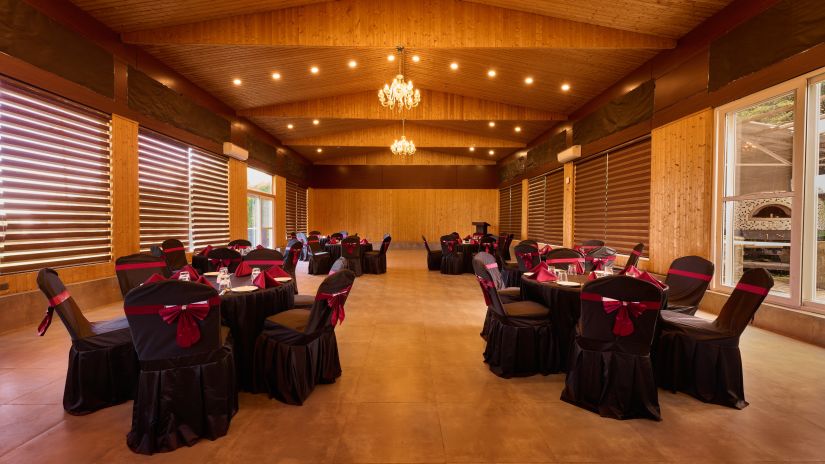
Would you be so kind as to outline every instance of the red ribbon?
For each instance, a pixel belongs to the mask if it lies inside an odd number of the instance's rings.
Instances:
[[[641,256],[642,252],[634,249],[634,250],[631,251],[631,254],[637,256]]]
[[[180,251],[185,251],[185,248],[183,247],[175,247],[171,248],[163,249],[162,251],[167,254],[170,253]]]
[[[524,261],[528,262],[532,264],[533,257],[539,258],[540,256],[539,252],[535,251],[531,251],[533,252],[516,252],[517,257],[521,258]]]
[[[49,304],[43,319],[38,326],[37,332],[39,336],[44,336],[46,332],[51,324],[55,307],[69,299],[71,294],[65,289],[64,291],[47,300]]]
[[[345,248],[347,254],[352,255],[356,254],[356,248],[360,245],[357,243],[345,243],[341,245]]]
[[[552,251],[552,247],[550,245],[546,245],[539,251],[540,255],[545,255],[551,251]]]
[[[616,258],[615,254],[602,258],[591,257],[589,256],[585,258],[592,262],[595,270],[602,270],[604,265],[610,262],[614,262]]]
[[[494,251],[497,247],[497,244],[495,243],[486,242],[482,244],[483,247],[485,252],[492,254],[491,249],[491,247]]]
[[[594,293],[581,292],[581,299],[587,301],[601,302],[604,310],[606,314],[611,314],[617,312],[613,328],[614,335],[619,336],[627,336],[633,333],[635,329],[631,318],[638,318],[644,311],[651,310],[656,310],[660,309],[660,303],[656,301],[627,302],[606,298]]]
[[[345,316],[345,310],[344,305],[352,287],[351,285],[335,293],[326,293],[320,292],[316,294],[315,301],[325,300],[332,309],[331,320],[332,327],[339,323],[343,323]]]
[[[447,248],[449,253],[453,253],[454,251],[455,242],[453,241],[442,241],[443,246],[444,245],[446,245]]]
[[[553,259],[549,259],[544,262],[551,264],[576,264],[576,274],[583,274],[584,270],[582,264],[585,260],[582,258],[557,258]]]
[[[735,288],[735,290],[739,290],[754,294],[761,296],[765,296],[769,294],[770,289],[754,285],[743,283],[738,283]]]
[[[246,260],[245,263],[251,265],[262,265],[279,266],[283,264],[283,260]]]
[[[168,265],[163,261],[159,261],[157,262],[134,263],[122,264],[118,264],[114,267],[116,271],[127,270],[141,269],[152,268],[163,268]]]
[[[496,269],[498,268],[498,264],[496,263],[490,263],[484,266],[488,269]]]
[[[293,266],[296,266],[300,256],[300,250],[298,249],[291,249],[290,251],[292,254],[292,262]]]
[[[176,343],[183,348],[188,348],[197,342],[200,338],[200,331],[196,321],[205,319],[209,312],[210,306],[208,302],[200,302],[184,305],[179,305],[165,306],[159,309],[158,313],[166,323],[170,325],[177,321]]]
[[[682,270],[676,269],[669,269],[667,274],[671,274],[691,278],[706,281],[708,282],[712,280],[712,275],[710,275]]]
[[[485,302],[488,307],[492,305],[492,301],[487,290],[491,289],[495,290],[496,288],[495,283],[491,280],[485,279],[479,276],[476,276],[483,293],[485,300]]]
[[[208,245],[202,249],[198,254],[198,255],[203,256],[205,256],[214,248],[210,245]]]
[[[239,258],[210,258],[209,261],[214,267],[229,267],[232,262],[239,262],[242,260]]]

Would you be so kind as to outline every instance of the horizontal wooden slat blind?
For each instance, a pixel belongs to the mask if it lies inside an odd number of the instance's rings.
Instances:
[[[595,239],[606,240],[606,191],[607,169],[607,156],[603,155],[588,159],[575,165],[574,214],[574,242],[580,245],[583,241]]]
[[[188,148],[185,144],[142,128],[139,131],[138,147],[139,157],[140,250],[145,252],[153,245],[158,245],[166,239],[179,239],[187,248],[189,241],[189,171]]]
[[[563,244],[563,223],[564,201],[564,174],[562,168],[546,175],[545,186],[545,236],[543,241],[555,245],[559,246]]]
[[[522,196],[522,185],[519,183],[499,190],[499,223],[499,234],[514,234],[516,238],[521,238],[521,218]]]
[[[297,183],[286,180],[286,199],[285,203],[286,209],[286,229],[287,233],[298,232],[307,232],[307,205],[306,201],[307,193],[307,189],[299,186]]]
[[[542,175],[528,180],[528,199],[527,238],[538,241],[546,242],[545,210],[546,176]]]
[[[296,195],[296,222],[297,230],[305,232],[308,232],[307,223],[307,189],[299,186],[298,185]]]
[[[0,273],[19,272],[47,267],[57,267],[111,261],[110,136],[110,117],[106,115],[12,81],[0,79]]]
[[[621,253],[628,254],[637,243],[642,242],[648,247],[649,240],[651,155],[651,142],[649,138],[612,152],[608,154],[607,222],[606,243]]]
[[[216,155],[194,148],[190,148],[189,153],[190,177],[190,207],[191,233],[192,246],[197,249],[207,245],[221,245],[230,242],[229,220],[228,171],[228,162],[227,158]]]

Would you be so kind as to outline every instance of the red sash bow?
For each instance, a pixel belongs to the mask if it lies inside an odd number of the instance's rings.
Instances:
[[[208,301],[204,301],[189,304],[165,306],[159,309],[158,313],[166,323],[170,325],[177,321],[176,342],[180,347],[187,348],[199,341],[200,337],[200,331],[198,326],[196,320],[204,320],[208,314],[210,309],[210,305]]]
[[[455,242],[453,241],[443,241],[442,244],[446,246],[449,253],[453,253],[454,252]]]
[[[161,250],[166,254],[181,251],[185,251],[185,248],[183,247],[172,247],[174,248],[169,248]]]
[[[242,259],[238,258],[210,258],[209,261],[215,268],[225,267],[229,267],[233,262],[238,262]]]
[[[491,280],[485,279],[479,276],[476,276],[483,293],[485,300],[485,302],[488,307],[492,305],[492,301],[489,294],[487,290],[491,289],[495,290],[496,288],[495,283]]]
[[[540,256],[539,252],[537,251],[533,251],[529,252],[516,252],[517,257],[521,258],[524,261],[528,262],[532,264],[533,257],[539,258]]]
[[[610,314],[617,312],[613,328],[614,335],[619,336],[627,336],[632,334],[635,329],[631,318],[638,318],[644,311],[661,309],[659,301],[642,301],[638,302],[630,301],[621,301],[603,297],[597,294],[581,292],[581,300],[601,302],[606,314]]]
[[[51,324],[55,307],[61,304],[70,298],[70,293],[66,289],[48,300],[48,306],[43,319],[38,326],[37,332],[39,336],[44,336],[50,325]]]
[[[351,285],[335,293],[324,293],[320,292],[316,294],[315,301],[326,300],[328,305],[332,308],[331,319],[330,319],[332,326],[334,326],[339,323],[343,323],[345,316],[345,310],[344,305],[352,287]]]
[[[345,243],[341,245],[345,248],[347,254],[352,255],[356,254],[356,248],[360,245],[357,243]]]
[[[198,255],[203,256],[207,256],[208,254],[213,248],[211,245],[208,245],[202,249],[198,254]]]
[[[485,252],[488,253],[492,254],[491,249],[495,250],[496,248],[497,250],[497,244],[495,243],[487,242],[482,244],[483,247]]]
[[[550,264],[574,264],[576,267],[576,274],[583,274],[584,272],[582,264],[585,260],[582,258],[557,258],[553,259],[549,259],[544,262]]]
[[[586,259],[592,262],[594,270],[602,270],[604,265],[611,263],[615,261],[616,257],[615,255],[605,257],[601,258],[587,256]]]

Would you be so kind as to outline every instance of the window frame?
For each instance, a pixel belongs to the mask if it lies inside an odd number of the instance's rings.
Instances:
[[[275,234],[276,226],[276,217],[275,213],[276,207],[276,177],[270,173],[253,167],[247,166],[247,171],[252,170],[268,175],[271,179],[271,187],[272,193],[269,193],[249,188],[249,185],[247,181],[246,197],[248,202],[249,197],[254,197],[258,198],[259,204],[256,214],[259,224],[256,233],[260,233],[261,238],[263,238],[263,229],[271,229],[270,235],[272,242],[270,248],[274,248],[276,240]],[[271,200],[271,213],[272,223],[271,227],[265,228],[260,225],[264,200]],[[250,228],[247,223],[247,235]],[[253,246],[257,245],[253,242]]]

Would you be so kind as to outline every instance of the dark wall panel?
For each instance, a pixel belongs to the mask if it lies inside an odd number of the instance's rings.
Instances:
[[[370,189],[389,188],[432,189],[479,189],[496,188],[498,181],[496,166],[492,165],[471,166],[405,166],[383,165],[314,165],[310,182],[313,188],[366,188]]]
[[[620,131],[652,117],[654,105],[654,91],[655,85],[653,80],[648,80],[628,93],[612,100],[573,124],[573,145],[583,145]]]
[[[114,97],[114,60],[112,55],[93,43],[79,36],[57,22],[41,13],[21,0],[0,0],[0,51],[25,61],[81,85],[110,98]]]

